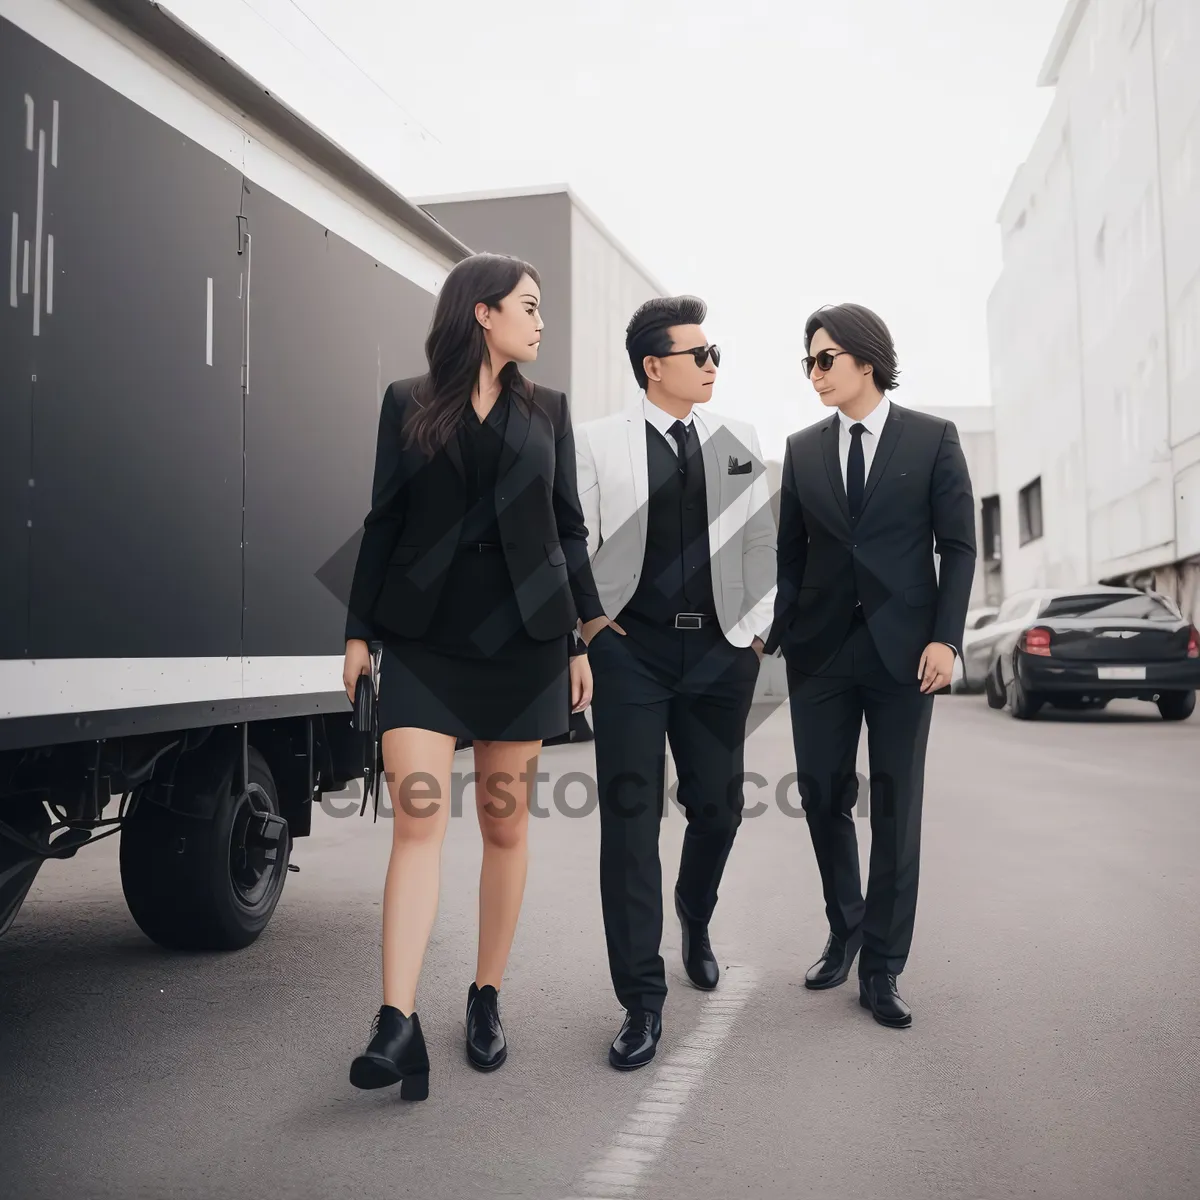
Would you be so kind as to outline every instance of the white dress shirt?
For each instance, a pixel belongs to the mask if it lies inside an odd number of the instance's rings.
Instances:
[[[865,431],[861,436],[864,464],[864,484],[869,475],[873,459],[882,431],[890,410],[890,400],[885,395],[874,410],[860,422],[865,426]],[[848,456],[852,441],[851,426],[857,422],[839,410],[839,453],[843,482],[847,485]]]
[[[647,397],[643,401],[643,410],[646,418],[664,437],[671,448],[678,455],[679,449],[675,439],[668,431],[677,419],[663,409],[656,406]],[[693,418],[690,412],[682,422],[690,434],[693,427]]]

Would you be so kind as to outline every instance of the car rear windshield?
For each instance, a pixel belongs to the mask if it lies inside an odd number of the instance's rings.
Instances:
[[[1145,594],[1116,596],[1100,594],[1079,594],[1048,599],[1040,614],[1045,617],[1066,616],[1092,616],[1117,619],[1146,619],[1172,622],[1178,619],[1175,613],[1159,599]]]

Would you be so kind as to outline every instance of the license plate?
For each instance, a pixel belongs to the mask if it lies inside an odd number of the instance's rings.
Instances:
[[[1112,666],[1110,667],[1098,667],[1098,678],[1102,680],[1144,680],[1146,676],[1146,666]]]

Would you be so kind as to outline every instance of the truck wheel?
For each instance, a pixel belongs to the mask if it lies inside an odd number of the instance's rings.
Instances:
[[[280,829],[279,804],[274,781],[264,758],[252,747],[249,752],[249,790],[239,797],[236,787],[220,801],[211,821],[170,811],[150,802],[138,806],[124,824],[120,837],[120,865],[123,889],[131,915],[145,934],[164,948],[182,950],[234,950],[251,944],[268,924],[285,883],[292,839],[285,823]]]
[[[17,843],[0,836],[0,938],[8,931],[15,919],[33,883],[44,860]],[[48,842],[46,832],[51,826],[50,818],[42,804],[35,800],[21,797],[4,811],[5,821],[30,839],[45,846]]]
[[[1164,720],[1177,721],[1184,720],[1191,716],[1195,708],[1196,694],[1193,690],[1189,691],[1170,692],[1162,694],[1157,703],[1161,715]]]

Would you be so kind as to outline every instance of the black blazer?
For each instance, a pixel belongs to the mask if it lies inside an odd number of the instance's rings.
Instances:
[[[944,642],[960,650],[974,574],[976,555],[974,504],[970,477],[954,423],[891,403],[865,485],[863,506],[857,522],[851,521],[839,457],[838,414],[788,437],[781,482],[775,614],[767,652],[781,646],[785,659],[802,673],[815,673],[833,656],[848,633],[855,604],[860,602],[878,652],[891,674],[900,682],[915,682],[921,653],[930,642]],[[940,568],[935,572],[934,552],[940,556]]]
[[[430,624],[459,541],[467,500],[463,460],[455,435],[428,460],[417,445],[404,446],[404,428],[419,378],[394,382],[386,389],[380,414],[371,507],[365,522],[348,605],[346,639],[385,640],[388,633],[419,638]],[[497,474],[495,501],[503,551],[525,629],[536,640],[549,640],[573,632],[577,618],[587,621],[603,614],[588,558],[586,529],[578,496],[574,442],[566,395],[534,385],[532,400],[513,392]]]

